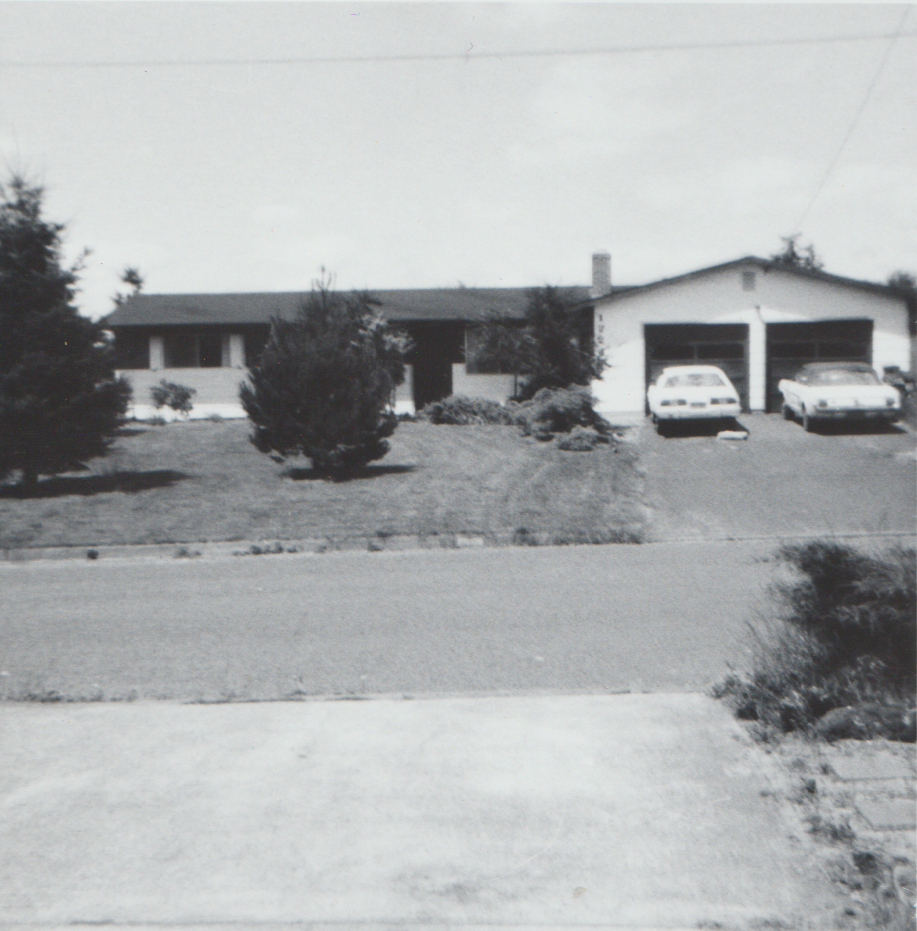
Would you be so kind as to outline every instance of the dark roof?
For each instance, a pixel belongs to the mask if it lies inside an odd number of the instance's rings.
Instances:
[[[288,292],[284,293],[256,293],[141,295],[133,297],[106,317],[103,322],[109,327],[224,324],[268,324],[272,317],[292,318],[306,293]],[[448,321],[481,319],[493,313],[520,319],[524,314],[529,288],[446,288],[440,289],[386,290],[370,291],[384,316],[391,321]],[[590,288],[574,286],[557,288],[573,305],[587,302]]]
[[[716,272],[753,265],[766,272],[777,271],[834,284],[886,295],[901,296],[900,290],[886,285],[839,276],[814,269],[808,269],[779,263],[772,260],[749,255],[735,260],[676,276],[655,281],[645,285],[614,289],[612,296],[616,297],[692,280]]]

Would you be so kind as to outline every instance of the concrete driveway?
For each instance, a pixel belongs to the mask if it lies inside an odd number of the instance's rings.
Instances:
[[[46,931],[76,924],[128,928],[298,928],[372,931],[525,928],[688,929],[836,928],[842,906],[789,807],[775,798],[772,763],[716,701],[699,695],[639,695],[197,705],[163,703],[5,706],[0,714],[0,926]]]
[[[686,429],[668,438],[659,437],[648,420],[636,428],[634,438],[641,450],[641,463],[646,475],[647,502],[653,510],[651,540],[731,539],[806,534],[913,534],[917,525],[917,464],[914,434],[902,426],[885,429],[831,428],[822,433],[806,433],[799,424],[784,421],[780,415],[748,414],[739,421],[749,434],[748,440],[718,440],[710,429]]]

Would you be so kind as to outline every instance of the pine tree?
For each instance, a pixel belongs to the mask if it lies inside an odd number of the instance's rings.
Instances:
[[[42,215],[43,190],[14,175],[7,184],[0,183],[0,480],[18,470],[25,491],[34,488],[39,475],[52,475],[74,468],[86,460],[104,454],[121,425],[131,394],[126,380],[116,378],[102,326],[78,314],[73,302],[82,259],[68,269],[61,264],[63,225],[46,221]]]
[[[590,329],[586,320],[555,286],[529,290],[524,318],[520,321],[492,315],[479,326],[474,357],[479,364],[497,367],[501,371],[524,376],[524,381],[518,392],[518,399],[527,399],[543,388],[565,388],[575,385],[588,385],[591,380],[600,377],[605,365],[604,359],[594,351]]]
[[[277,454],[281,459],[298,454],[309,458],[316,473],[338,479],[384,456],[389,450],[388,438],[398,424],[390,405],[395,387],[405,379],[403,358],[408,348],[408,338],[391,330],[366,294],[345,295],[332,291],[329,279],[316,281],[294,320],[273,319],[269,340],[258,363],[249,369],[249,382],[240,386],[240,400],[255,428],[250,440],[261,452]]]

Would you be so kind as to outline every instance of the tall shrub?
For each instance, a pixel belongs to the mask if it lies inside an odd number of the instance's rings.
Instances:
[[[408,348],[407,338],[391,329],[374,307],[368,294],[342,294],[331,289],[329,279],[317,281],[293,320],[273,319],[270,337],[259,362],[250,369],[249,381],[240,387],[241,402],[255,428],[250,440],[260,451],[286,457],[300,454],[310,459],[317,473],[330,477],[342,477],[385,455],[389,449],[388,439],[398,423],[390,406],[395,387],[404,380],[404,356]]]
[[[111,351],[105,340],[102,326],[80,315],[73,303],[80,264],[67,268],[61,264],[63,225],[47,221],[42,214],[43,189],[30,185],[18,176],[0,186],[0,479],[17,470],[26,493],[36,484],[39,475],[52,475],[70,469],[88,459],[104,454],[122,423],[130,396],[129,383],[115,376]]]
[[[581,312],[568,300],[560,289],[550,286],[529,291],[524,319],[519,321],[493,316],[483,322],[478,335],[475,359],[479,364],[524,376],[517,399],[528,399],[544,388],[565,388],[575,385],[583,386],[600,376],[605,366],[604,358],[594,349],[588,312]]]

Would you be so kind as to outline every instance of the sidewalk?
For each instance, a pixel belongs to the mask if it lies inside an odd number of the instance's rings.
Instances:
[[[76,923],[143,926],[308,924],[310,928],[359,929],[524,927],[695,928],[833,928],[840,908],[828,881],[809,860],[772,792],[768,756],[755,746],[719,703],[697,694],[589,695],[202,705],[157,704],[0,705],[0,926],[37,928]]]

